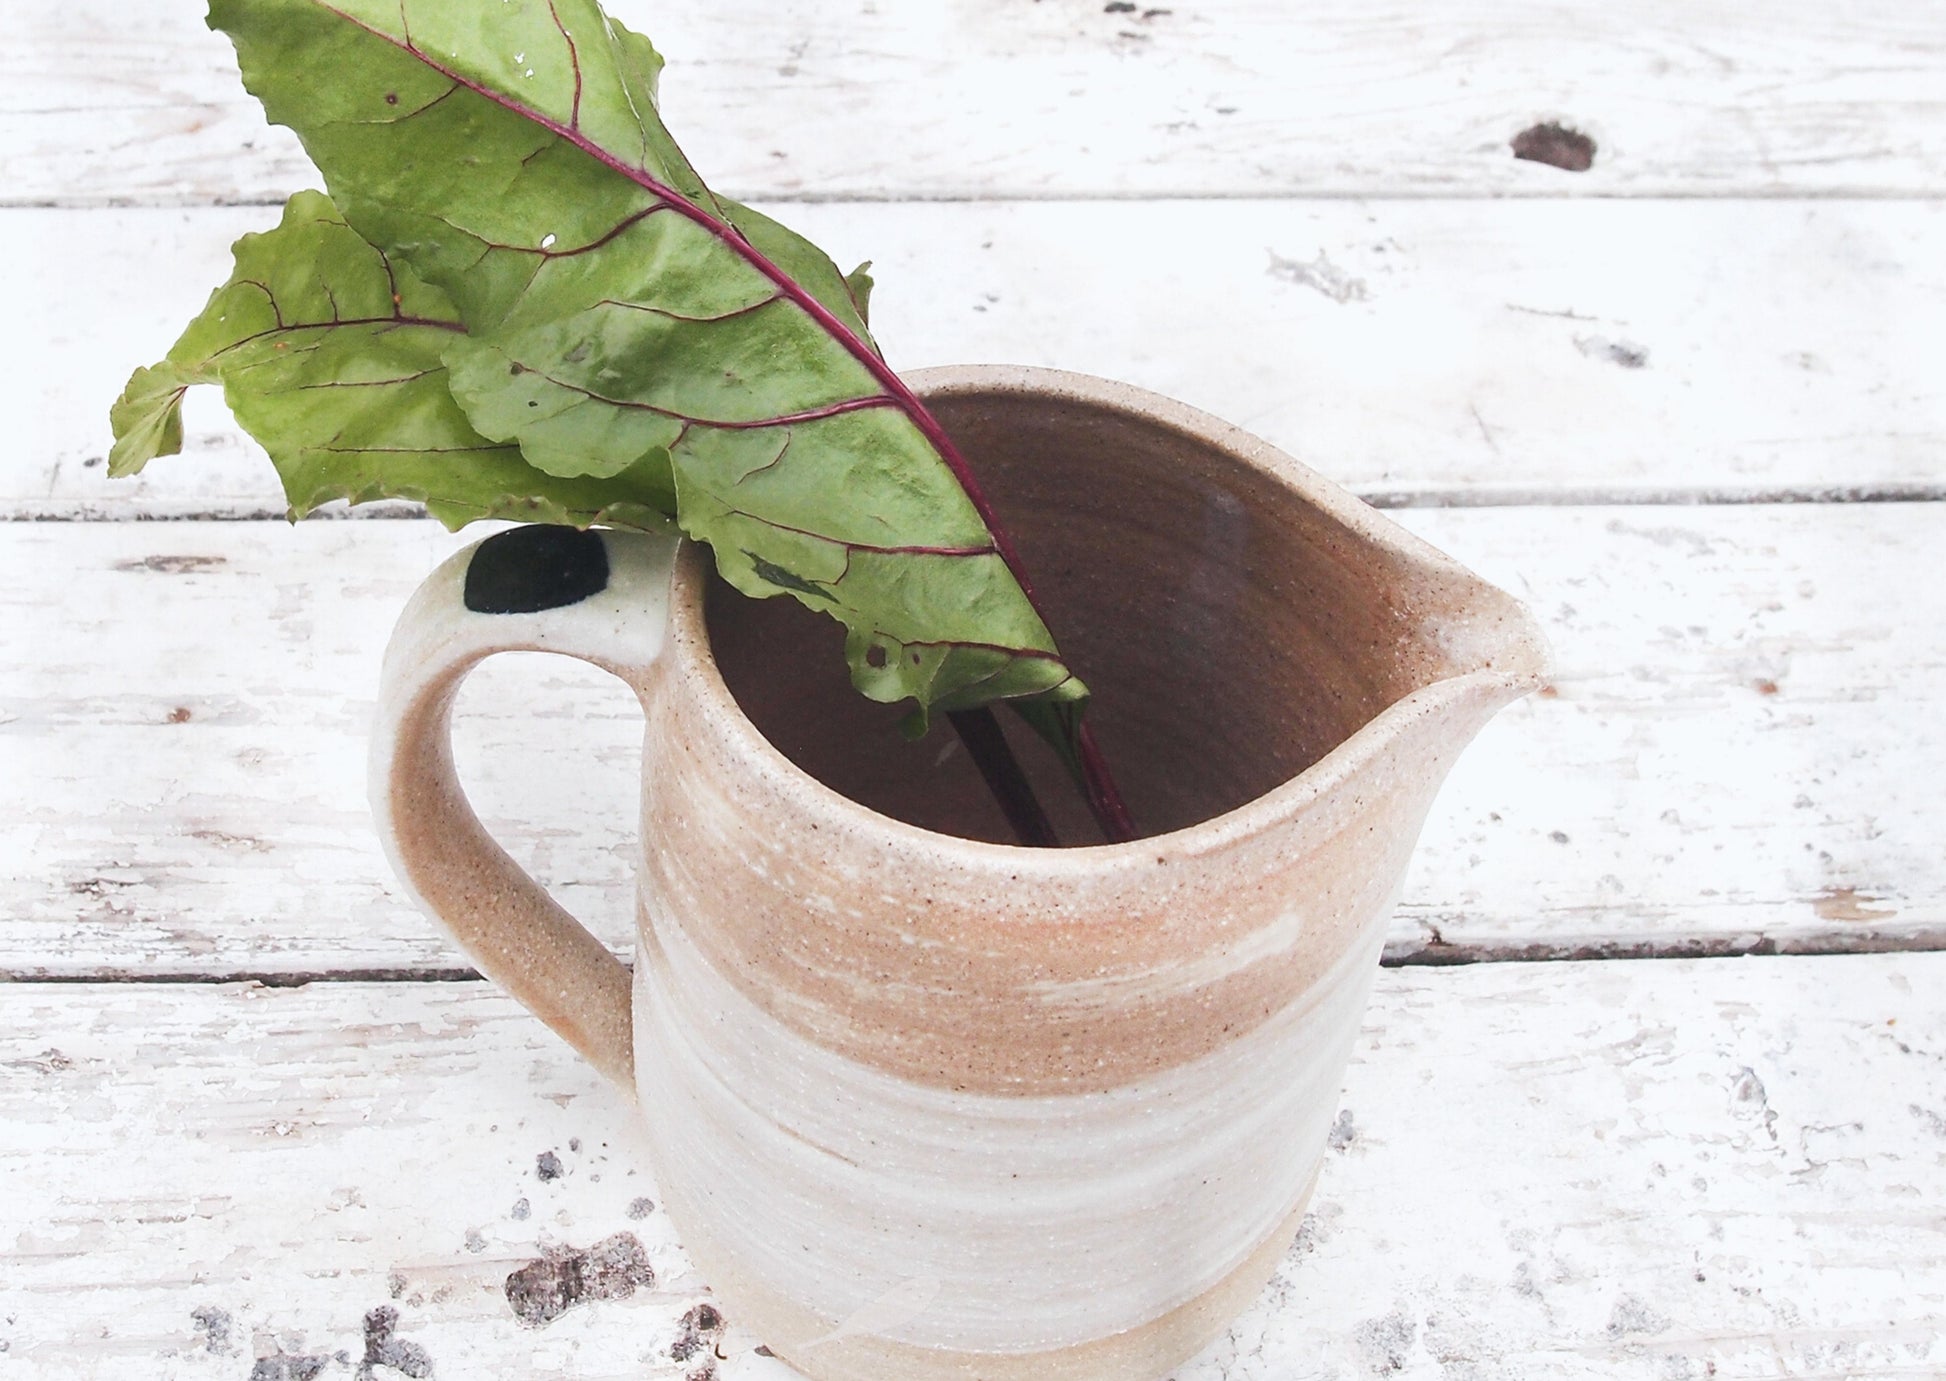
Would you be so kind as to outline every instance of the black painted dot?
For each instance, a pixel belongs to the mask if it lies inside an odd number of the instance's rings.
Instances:
[[[607,588],[610,571],[605,546],[598,533],[561,526],[530,524],[489,537],[476,551],[468,565],[464,586],[464,603],[470,611],[493,614],[528,613],[575,604]]]

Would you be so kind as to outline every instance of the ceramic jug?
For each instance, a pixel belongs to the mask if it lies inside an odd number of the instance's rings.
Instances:
[[[846,682],[838,626],[783,599],[753,603],[714,584],[705,553],[658,537],[524,528],[459,554],[428,579],[405,611],[386,658],[372,782],[379,827],[404,884],[480,965],[640,1101],[660,1193],[686,1248],[730,1319],[816,1381],[1130,1381],[1167,1376],[1253,1300],[1290,1244],[1312,1188],[1390,913],[1424,817],[1448,766],[1490,715],[1543,677],[1546,651],[1518,603],[1263,441],[1182,405],[1117,384],[1047,370],[973,367],[921,372],[911,381],[965,452],[1017,544],[1066,657],[1095,689],[1090,715],[1144,837],[1104,845],[1055,758],[1024,734],[1015,745],[1068,848],[1018,848],[949,733],[910,743]],[[604,666],[636,690],[645,712],[636,960],[631,974],[488,838],[456,783],[448,741],[451,703],[469,667],[506,648],[556,651]]]

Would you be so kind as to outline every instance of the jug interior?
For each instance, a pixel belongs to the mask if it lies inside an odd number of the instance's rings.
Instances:
[[[1454,671],[1429,627],[1459,596],[1414,559],[1357,531],[1217,439],[1097,400],[998,390],[933,396],[928,403],[961,448],[1018,549],[1063,655],[1094,692],[1090,719],[1143,836],[1181,829],[1234,809],[1294,778],[1397,699]],[[869,703],[849,687],[840,625],[784,597],[754,602],[713,580],[705,611],[714,658],[742,710],[773,745],[813,777],[873,810],[938,832],[1012,843],[1005,820],[943,715],[922,742],[907,742],[896,729],[905,709]],[[1010,742],[1065,845],[1102,841],[1059,759],[1013,715],[996,706]]]

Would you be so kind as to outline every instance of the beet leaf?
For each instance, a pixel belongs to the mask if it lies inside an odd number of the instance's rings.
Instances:
[[[673,488],[681,529],[712,547],[721,574],[747,596],[787,595],[842,622],[854,684],[874,700],[916,700],[918,716],[1031,696],[1077,708],[1087,693],[1062,660],[990,512],[952,443],[881,358],[866,325],[862,272],[848,279],[817,249],[773,221],[709,192],[658,119],[654,91],[662,61],[645,39],[608,20],[590,0],[212,0],[211,23],[233,38],[247,87],[304,142],[351,228],[451,301],[464,328],[442,341],[452,394],[481,436],[518,447],[528,465],[560,479],[650,473]]]
[[[320,192],[292,196],[276,229],[242,237],[234,247],[235,269],[161,363],[136,371],[112,412],[111,475],[135,474],[152,458],[181,449],[181,397],[192,384],[220,384],[239,422],[264,445],[276,465],[295,519],[329,500],[418,499],[450,526],[485,518],[666,530],[673,500],[666,469],[640,465],[601,481],[551,475],[526,464],[515,444],[491,442],[474,430],[448,390],[442,352],[464,330],[449,299],[358,237]]]

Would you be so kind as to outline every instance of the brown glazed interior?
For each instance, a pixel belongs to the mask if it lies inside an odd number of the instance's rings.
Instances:
[[[1059,646],[1094,693],[1091,721],[1144,836],[1179,830],[1242,806],[1301,773],[1395,701],[1451,672],[1453,660],[1432,641],[1455,596],[1442,582],[1425,580],[1424,559],[1347,532],[1343,520],[1260,468],[1270,447],[1208,416],[1125,389],[1149,409],[1097,396],[1074,376],[1018,370],[1037,382],[1033,390],[970,382],[963,371],[928,390],[925,374],[914,382],[959,445],[1016,545]],[[903,709],[870,704],[849,687],[838,624],[787,599],[747,601],[717,581],[708,595],[707,620],[714,657],[741,710],[776,748],[820,782],[875,811],[934,831],[1002,843],[1012,836],[963,748],[943,721],[919,745],[896,731]],[[1011,715],[1000,716],[1064,843],[1102,842],[1074,786],[1052,753]]]
[[[983,367],[930,372],[912,381],[960,441],[1018,541],[1065,653],[1096,690],[1097,729],[1146,838],[1134,844],[1057,850],[1000,848],[1002,824],[964,753],[944,731],[918,746],[898,738],[896,708],[870,706],[848,688],[834,624],[779,600],[704,599],[704,560],[692,550],[677,565],[667,647],[646,681],[644,836],[644,952],[654,964],[662,927],[761,1009],[807,1040],[900,1078],[962,1091],[1033,1094],[1109,1089],[1201,1057],[1299,1002],[1377,937],[1431,799],[1452,760],[1495,708],[1537,683],[1546,657],[1530,618],[1515,602],[1260,440],[1182,405],[1112,383],[1042,370]],[[1064,840],[1098,842],[1059,763],[1022,733],[1022,752]]]

